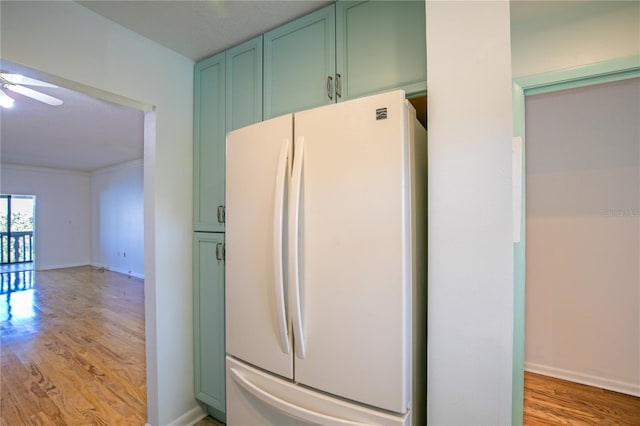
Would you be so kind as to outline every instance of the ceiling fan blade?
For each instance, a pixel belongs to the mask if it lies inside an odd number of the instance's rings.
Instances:
[[[8,84],[5,88],[12,91],[34,99],[39,101],[53,106],[57,106],[62,105],[63,101],[54,97],[45,94],[19,85],[12,84]]]
[[[6,73],[2,72],[4,73],[0,73],[0,76],[10,83],[15,84],[20,84],[34,86],[47,87],[56,88],[59,86],[45,82],[35,79],[24,76],[20,74]]]

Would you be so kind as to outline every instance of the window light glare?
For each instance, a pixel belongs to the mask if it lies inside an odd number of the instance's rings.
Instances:
[[[0,107],[6,108],[10,108],[13,107],[14,103],[14,99],[10,97],[2,91],[0,91]]]
[[[21,84],[23,80],[23,76],[20,74],[12,74],[11,77],[11,82],[14,84]]]

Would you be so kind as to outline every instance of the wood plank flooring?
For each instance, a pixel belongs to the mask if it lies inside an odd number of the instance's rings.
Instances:
[[[83,267],[2,275],[4,294],[0,294],[0,425],[144,425],[146,420],[146,375],[144,333],[144,304],[143,281],[113,272]],[[524,424],[528,426],[555,425],[640,425],[640,398],[526,372],[525,378]],[[196,425],[219,425],[212,418],[205,418]],[[24,281],[34,279],[32,287]],[[20,291],[6,292],[9,287]]]
[[[32,272],[36,281],[31,289],[0,294],[0,354],[1,358],[0,425],[144,425],[146,421],[146,378],[143,280],[116,273],[87,267]],[[3,273],[5,279],[20,280],[20,274],[10,276]]]
[[[211,417],[209,416],[208,416],[196,423],[194,426],[223,426],[224,424],[219,422]]]
[[[524,425],[528,426],[557,425],[572,425],[635,426],[640,425],[640,398],[607,390],[532,373],[525,371],[524,408]]]

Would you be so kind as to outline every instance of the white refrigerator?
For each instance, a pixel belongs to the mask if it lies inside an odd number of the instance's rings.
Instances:
[[[226,251],[225,280],[227,425],[426,425],[426,135],[403,91],[395,91],[278,117],[228,133],[226,144]]]

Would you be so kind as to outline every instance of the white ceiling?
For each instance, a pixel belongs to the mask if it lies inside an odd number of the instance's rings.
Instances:
[[[13,108],[0,108],[0,123],[1,159],[3,163],[82,171],[91,171],[143,157],[143,127],[144,111],[104,101],[63,87],[52,88],[29,86],[31,88],[63,100],[63,104],[59,106],[51,106],[13,92],[6,91],[15,100]],[[46,81],[47,77],[35,71],[0,59],[0,69],[11,72]]]
[[[108,102],[63,87],[53,88],[32,87],[40,91],[63,100],[64,105],[53,107],[12,92],[15,103],[12,109],[0,108],[0,159],[3,163],[81,171],[90,171],[143,158],[143,111]],[[82,5],[115,22],[195,61],[224,50],[331,2],[327,1],[185,1],[77,1]],[[0,59],[0,70],[51,82],[46,74]]]
[[[89,0],[76,2],[115,22],[195,61],[200,60],[231,47],[332,2],[325,0],[262,0],[258,1],[242,0],[222,1],[216,0],[202,1],[177,0],[169,1],[140,1],[136,0],[114,1],[101,1]]]
[[[0,157],[3,163],[8,163],[86,171],[90,171],[116,164],[142,158],[143,136],[143,113],[139,110],[110,103],[60,87],[42,91],[64,100],[64,105],[57,107],[48,106],[16,94],[15,108],[0,110]],[[194,61],[210,56],[331,2],[326,0],[264,1],[233,0],[229,1],[212,0],[202,1],[175,0],[147,1],[126,0],[122,1],[76,1],[81,5]],[[585,2],[581,1],[564,2],[516,1],[511,4],[512,23],[520,23],[531,17],[540,18]],[[0,69],[47,81],[46,75],[0,60]]]

